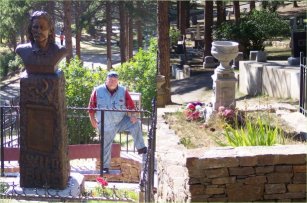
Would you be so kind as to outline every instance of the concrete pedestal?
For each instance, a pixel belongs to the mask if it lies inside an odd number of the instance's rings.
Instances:
[[[67,184],[70,169],[68,155],[68,145],[66,121],[65,86],[64,72],[58,71],[53,74],[34,74],[24,75],[20,80],[20,164],[20,187],[39,188],[46,187],[56,189],[64,189]]]
[[[211,76],[213,80],[213,84],[214,94],[212,101],[213,105],[213,109],[217,111],[220,106],[231,107],[235,107],[235,88],[237,80],[235,77],[233,72],[229,71],[223,72],[219,72],[215,71],[215,74]]]

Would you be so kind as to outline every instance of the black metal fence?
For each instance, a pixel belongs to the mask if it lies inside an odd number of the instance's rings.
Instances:
[[[101,121],[104,121],[104,112],[109,111],[117,111],[138,113],[142,122],[142,127],[143,133],[145,132],[148,138],[148,151],[143,164],[144,166],[141,177],[140,186],[145,198],[145,202],[153,202],[153,195],[155,191],[154,187],[155,157],[156,113],[155,99],[153,100],[152,105],[153,112],[143,111],[145,110],[107,109],[94,109],[100,111],[102,116]],[[104,131],[102,127],[101,134],[92,129],[88,115],[88,108],[71,107],[67,107],[67,117],[69,140],[75,144],[84,144],[99,143],[103,146],[103,137]],[[1,176],[4,176],[4,147],[19,148],[20,133],[19,132],[19,106],[0,106],[1,132]],[[119,133],[119,138],[118,140],[121,145],[121,150],[128,152],[136,152],[134,145],[129,144],[129,132]],[[47,192],[44,197],[58,200],[63,198],[67,201],[76,201],[76,198],[83,201],[86,199],[91,200],[96,199],[80,194],[75,197],[70,196],[68,199],[57,195],[58,194],[52,195]],[[0,191],[0,197],[4,198],[4,197],[16,199],[32,199],[39,196],[42,199],[42,195],[35,194],[27,198],[24,193],[5,194]],[[125,198],[107,198],[108,200],[125,201],[131,201],[124,197]],[[103,164],[101,165],[100,175],[103,175]],[[90,133],[86,136],[84,136],[84,132]],[[103,157],[103,150],[101,150],[101,158]],[[104,163],[100,159],[100,163]],[[11,184],[10,187],[14,187]],[[106,197],[102,198],[106,200]]]
[[[300,94],[299,109],[300,113],[301,113],[307,117],[307,76],[306,78],[307,74],[306,58],[302,52],[300,55]]]

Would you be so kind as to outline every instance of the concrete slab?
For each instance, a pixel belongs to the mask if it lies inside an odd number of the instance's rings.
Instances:
[[[52,189],[42,188],[24,188],[20,187],[19,181],[20,181],[19,177],[14,178],[6,179],[6,181],[10,186],[10,187],[6,193],[7,194],[22,194],[28,196],[42,195],[46,195],[46,193],[52,196],[69,197],[78,197],[84,190],[84,176],[79,173],[71,173],[69,177],[68,183],[66,188],[63,190]]]

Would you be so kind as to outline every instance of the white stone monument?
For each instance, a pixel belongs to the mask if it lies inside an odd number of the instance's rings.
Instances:
[[[220,106],[231,107],[235,107],[235,87],[237,80],[234,73],[232,67],[231,69],[230,61],[235,58],[238,54],[238,43],[230,41],[213,41],[211,51],[212,56],[219,60],[220,64],[215,70],[213,75],[211,76],[213,80],[213,86],[214,94],[212,103],[215,110],[217,110]]]

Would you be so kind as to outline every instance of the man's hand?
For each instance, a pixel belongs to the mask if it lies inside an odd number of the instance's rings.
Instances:
[[[97,119],[96,121],[95,114],[93,113],[89,113],[90,120],[93,127],[93,128],[97,128],[98,126]]]
[[[138,119],[136,115],[132,113],[130,116],[130,120],[133,124],[137,122]]]

